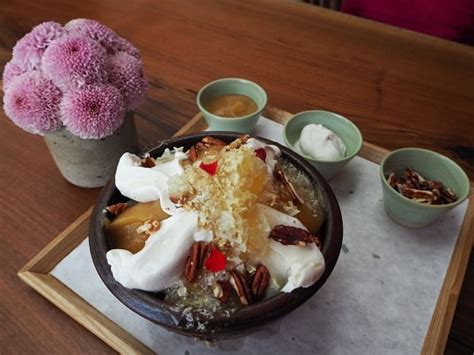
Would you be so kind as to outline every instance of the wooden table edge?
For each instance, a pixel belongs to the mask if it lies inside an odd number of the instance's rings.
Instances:
[[[123,329],[102,314],[73,291],[49,273],[59,262],[73,250],[88,236],[88,223],[92,208],[91,207],[55,238],[24,266],[18,273],[19,278],[47,299],[117,351],[129,353],[153,353],[152,351]],[[464,216],[462,227],[453,251],[437,302],[423,344],[421,354],[428,354],[443,353],[446,344],[467,266],[474,239],[474,191],[472,188],[469,197],[469,204]],[[364,158],[379,164],[383,158],[389,151],[365,141],[359,155]],[[174,135],[179,135],[201,131],[207,127],[200,113],[195,116]],[[265,111],[264,115],[279,123],[283,124],[293,115],[270,105]]]
[[[474,240],[474,195],[471,190],[469,197],[469,203],[464,216],[462,227],[452,254],[451,258],[434,311],[423,346],[421,354],[440,354],[444,353],[452,322],[458,301]]]

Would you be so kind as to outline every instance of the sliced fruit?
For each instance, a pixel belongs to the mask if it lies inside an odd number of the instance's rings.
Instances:
[[[106,230],[106,234],[109,244],[112,249],[124,249],[129,251],[135,253],[139,251],[144,247],[145,243],[149,236],[144,233],[137,233],[136,231],[138,227],[142,225],[142,222],[138,222],[127,225],[124,225],[117,228],[110,228],[110,227]]]
[[[160,222],[170,216],[161,209],[160,201],[152,201],[154,202],[143,203],[139,203],[128,208],[114,219],[106,228],[106,235],[111,248],[126,249],[133,253],[136,253],[144,247],[145,243],[150,234],[137,232],[137,230],[145,221],[156,220]]]
[[[159,201],[153,201],[151,202],[143,203],[139,203],[130,207],[123,212],[119,215],[110,223],[109,228],[118,228],[135,223],[155,219],[161,221],[169,217],[162,209]]]
[[[324,213],[320,212],[316,217],[311,208],[305,204],[303,204],[297,207],[300,211],[295,217],[299,219],[302,224],[307,228],[310,233],[316,233],[320,228],[324,222]]]

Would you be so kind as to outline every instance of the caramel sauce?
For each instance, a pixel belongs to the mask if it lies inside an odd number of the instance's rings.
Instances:
[[[216,97],[209,101],[206,106],[206,110],[215,115],[228,118],[232,118],[245,116],[253,113],[258,110],[257,104],[249,97],[244,95],[230,94]]]

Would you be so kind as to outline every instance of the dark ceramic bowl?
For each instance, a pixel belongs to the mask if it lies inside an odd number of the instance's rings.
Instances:
[[[197,324],[189,324],[181,313],[173,310],[173,305],[164,302],[164,293],[152,293],[123,287],[114,279],[106,258],[106,253],[110,248],[105,237],[103,227],[105,216],[103,212],[106,206],[128,200],[116,189],[113,177],[102,191],[92,213],[90,225],[89,238],[90,249],[93,261],[98,273],[105,284],[114,295],[129,308],[138,314],[167,329],[181,334],[209,340],[237,337],[255,330],[269,322],[283,316],[301,305],[321,288],[331,273],[336,263],[341,249],[343,228],[340,210],[335,197],[329,185],[316,169],[297,154],[279,144],[262,138],[257,138],[263,141],[278,146],[282,152],[282,156],[297,167],[308,176],[323,202],[326,214],[326,220],[321,230],[322,252],[324,256],[326,265],[325,271],[321,278],[311,287],[297,289],[289,293],[280,293],[266,300],[256,304],[244,307],[230,317],[217,316],[209,320],[205,330],[197,330]],[[163,141],[155,148],[148,152],[154,157],[160,156],[166,148],[181,147],[189,148],[206,136],[213,136],[229,143],[241,135],[228,132],[204,132],[196,134],[182,136]]]

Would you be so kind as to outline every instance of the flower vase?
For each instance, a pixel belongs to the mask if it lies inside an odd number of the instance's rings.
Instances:
[[[119,159],[124,152],[130,152],[135,153],[138,148],[133,112],[128,112],[125,117],[124,124],[113,133],[112,135],[102,139],[83,139],[72,134],[64,128],[44,136],[46,144],[58,168],[65,179],[76,186],[88,188],[94,188],[104,186],[114,173]]]

